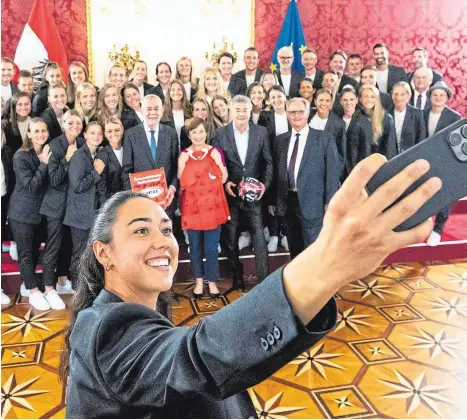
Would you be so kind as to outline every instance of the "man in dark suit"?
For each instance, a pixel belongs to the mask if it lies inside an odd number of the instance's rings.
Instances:
[[[279,49],[277,55],[277,60],[278,60],[280,69],[274,72],[278,79],[280,85],[284,88],[287,98],[298,97],[299,95],[300,82],[304,78],[304,74],[291,68],[294,60],[294,55],[293,50],[290,46],[286,46]]]
[[[358,87],[368,84],[377,87],[379,90],[376,80],[376,74],[377,76],[376,68],[372,66],[366,66],[361,69],[360,86]],[[384,109],[389,112],[393,110],[394,106],[391,96],[389,94],[385,93],[380,90],[380,95],[381,103]]]
[[[413,74],[412,81],[413,93],[411,97],[410,104],[415,107],[419,109],[424,110],[430,108],[431,106],[430,98],[427,94],[429,89],[432,84],[433,73],[430,69],[423,67],[419,67]]]
[[[244,288],[243,270],[239,257],[238,241],[239,237],[239,222],[241,215],[246,223],[252,239],[256,261],[256,270],[259,282],[263,280],[268,274],[268,255],[263,230],[262,205],[261,198],[272,182],[273,170],[267,130],[249,121],[252,107],[250,99],[242,95],[237,95],[232,100],[230,111],[232,122],[226,126],[217,130],[211,144],[223,151],[229,176],[225,186],[231,215],[231,219],[224,225],[224,230],[227,249],[227,257],[233,273],[234,286],[240,285]],[[250,202],[240,198],[237,189],[242,180],[249,177],[257,179],[261,184],[262,190],[257,201]]]
[[[415,71],[420,68],[424,68],[428,69],[431,73],[432,77],[432,81],[430,87],[436,83],[443,80],[442,74],[436,71],[429,68],[428,65],[428,51],[422,47],[418,47],[413,50],[412,55],[414,68],[414,72],[407,73],[409,83],[414,87],[414,83],[412,81]]]
[[[168,189],[168,206],[166,211],[171,217],[175,209],[174,203],[174,197],[177,190],[178,182],[177,176],[178,160],[178,139],[176,131],[172,128],[159,123],[163,113],[163,107],[160,98],[156,95],[146,95],[143,100],[141,109],[143,116],[143,122],[125,132],[124,141],[122,165],[122,176],[123,188],[127,190],[131,188],[129,173],[136,173],[160,168],[164,168]]]
[[[7,57],[1,57],[1,94],[2,98],[5,102],[9,100],[15,93],[19,91],[17,85],[12,80],[14,73],[14,63],[12,59]]]
[[[248,87],[251,83],[260,81],[263,71],[258,68],[259,58],[258,53],[256,49],[252,47],[245,50],[244,56],[245,70],[242,70],[232,75],[228,89],[232,96],[239,95],[246,95]]]
[[[313,81],[313,86],[314,90],[320,89],[322,85],[322,80],[324,73],[320,70],[316,68],[316,66],[318,59],[316,51],[310,48],[308,48],[303,51],[301,59],[303,66],[305,70],[305,78],[308,78]]]
[[[335,71],[339,78],[339,83],[337,91],[339,94],[346,85],[351,85],[354,89],[358,90],[358,82],[354,79],[344,74],[346,66],[347,59],[347,55],[344,51],[340,50],[336,50],[330,55],[329,66],[330,69]]]
[[[277,137],[274,146],[274,183],[272,192],[275,196],[273,201],[274,205],[269,208],[271,214],[286,217],[286,231],[291,257],[295,257],[309,245],[316,240],[321,230],[326,207],[339,186],[340,166],[339,157],[335,140],[330,133],[310,128],[307,123],[309,116],[309,103],[301,98],[290,99],[287,105],[287,112],[292,130]]]
[[[374,61],[376,62],[378,87],[380,91],[390,94],[394,84],[400,81],[408,81],[406,72],[405,72],[404,68],[389,64],[388,60],[389,58],[389,53],[385,44],[379,43],[374,45],[373,50]]]
[[[349,56],[347,63],[347,67],[348,71],[347,75],[351,78],[355,80],[356,80],[358,84],[360,81],[361,75],[361,71],[363,67],[363,60],[360,54],[355,53],[350,55]]]

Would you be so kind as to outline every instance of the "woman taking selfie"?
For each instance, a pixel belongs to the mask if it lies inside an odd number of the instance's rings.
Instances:
[[[363,187],[386,161],[381,155],[373,155],[360,164],[333,198],[325,215],[323,230],[317,240],[283,268],[279,269],[241,298],[191,326],[177,328],[156,310],[157,302],[171,286],[178,264],[178,247],[169,218],[157,204],[144,195],[128,191],[115,194],[97,214],[84,251],[79,280],[60,370],[62,381],[68,382],[66,411],[67,418],[246,418],[258,416],[246,390],[268,377],[309,348],[333,329],[337,320],[337,310],[333,295],[342,287],[373,272],[391,252],[422,240],[433,229],[429,220],[407,232],[393,232],[394,228],[417,210],[440,189],[440,179],[432,179],[383,213],[411,184],[429,169],[427,161],[417,161],[383,185],[373,196],[367,196]]]
[[[230,214],[223,186],[227,179],[228,174],[220,152],[217,148],[207,145],[207,122],[200,118],[194,118],[188,127],[188,132],[192,145],[181,152],[178,162],[178,176],[180,180],[180,186],[183,192],[181,209],[182,219],[182,229],[188,233],[190,248],[190,259],[196,284],[192,294],[196,298],[201,298],[203,294],[203,278],[208,279],[209,295],[216,299],[220,294],[216,284],[219,274],[218,247],[222,225],[229,219]],[[206,258],[206,264],[204,269],[203,258]]]

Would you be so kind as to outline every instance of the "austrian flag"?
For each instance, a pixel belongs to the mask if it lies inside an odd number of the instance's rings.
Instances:
[[[66,83],[68,71],[68,63],[65,50],[49,6],[48,0],[36,0],[33,6],[33,8],[23,32],[16,50],[14,61],[20,70],[26,70],[33,71],[33,69],[42,67],[46,61],[56,61],[62,70],[62,78]]]

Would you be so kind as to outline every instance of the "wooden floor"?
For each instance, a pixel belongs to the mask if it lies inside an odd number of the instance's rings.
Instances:
[[[339,312],[338,323],[334,332],[262,383],[250,390],[259,418],[467,418],[467,259],[441,263],[392,265],[380,268],[375,274],[342,288],[337,297]],[[2,418],[65,418],[65,390],[56,375],[68,313],[64,311],[34,312],[27,303],[16,296],[12,305],[2,308],[1,391]],[[190,325],[218,310],[241,296],[241,292],[231,290],[228,282],[220,281],[220,288],[223,294],[219,299],[204,298],[198,301],[191,300],[193,282],[177,283],[173,288],[179,297],[179,303],[172,312],[176,325]]]

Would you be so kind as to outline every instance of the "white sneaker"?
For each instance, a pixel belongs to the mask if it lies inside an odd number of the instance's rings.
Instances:
[[[271,237],[269,232],[268,227],[265,227],[263,231],[264,231],[264,234],[266,242],[269,242]]]
[[[15,242],[11,242],[10,247],[9,253],[12,260],[17,261],[18,259],[18,257],[17,246]]]
[[[62,299],[60,297],[56,290],[51,290],[53,291],[48,292],[44,295],[46,300],[49,304],[51,309],[58,310],[62,310],[66,308],[66,306]]]
[[[39,291],[33,293],[31,293],[29,299],[29,304],[34,308],[37,310],[41,310],[42,311],[51,309],[49,303],[43,293]]]
[[[30,290],[26,288],[24,283],[22,283],[20,289],[20,293],[22,297],[30,297],[31,295],[31,294]]]
[[[251,240],[250,236],[245,236],[241,235],[239,238],[238,242],[239,250],[241,250],[245,248],[250,246],[251,242]]]
[[[9,297],[3,292],[3,288],[1,291],[1,303],[2,305],[6,305],[10,303],[11,301]]]
[[[277,251],[278,241],[278,237],[276,236],[272,236],[271,235],[270,240],[267,246],[269,252],[275,252]]]
[[[286,236],[283,236],[281,239],[281,244],[284,249],[288,252],[289,252],[289,250],[288,241]]]
[[[76,292],[72,289],[72,284],[70,280],[66,278],[65,285],[60,285],[57,281],[56,290],[58,294],[72,294]]]
[[[184,238],[185,236],[185,241],[186,245],[189,245],[189,238],[188,234],[186,230],[183,230]]]
[[[434,231],[432,231],[427,241],[427,245],[432,246],[436,246],[440,243],[441,239],[441,235],[438,233]]]

